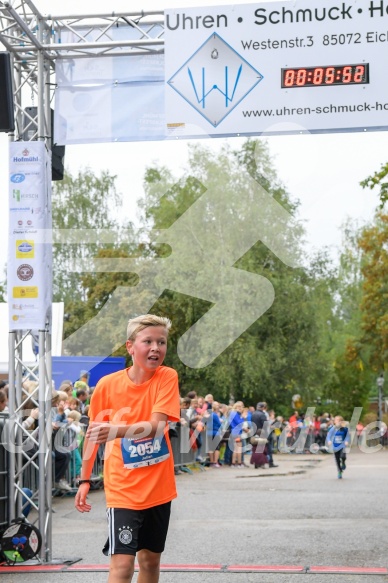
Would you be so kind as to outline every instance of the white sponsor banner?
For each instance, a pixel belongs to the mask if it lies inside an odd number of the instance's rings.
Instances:
[[[352,0],[341,2],[303,0],[295,2],[280,2],[176,9],[166,11],[165,36],[166,98],[166,116],[169,137],[243,135],[300,132],[359,131],[366,129],[386,129],[388,108],[388,4],[381,0]]]
[[[164,82],[164,54],[149,54],[147,55],[119,56],[98,58],[70,59],[58,60],[56,64],[56,82],[54,126],[55,140],[57,144],[69,144],[120,141],[155,140],[165,139]],[[126,25],[124,27],[110,28],[109,33],[109,40],[130,39],[137,31]],[[62,32],[61,42],[76,42],[80,39],[70,32]],[[159,26],[155,26],[148,33],[156,38],[162,32]],[[82,37],[90,39],[89,28],[78,32]]]
[[[9,309],[9,330],[46,329],[47,325],[51,327],[52,279],[51,208],[51,160],[43,142],[31,141],[33,142],[10,142],[9,179],[9,243],[7,273],[8,305]]]

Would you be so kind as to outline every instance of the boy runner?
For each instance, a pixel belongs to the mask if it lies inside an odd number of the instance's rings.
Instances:
[[[152,315],[143,315],[128,322],[126,347],[133,360],[133,365],[127,369],[102,377],[93,393],[89,410],[90,424],[85,438],[83,463],[75,505],[79,512],[90,512],[91,506],[86,499],[90,486],[90,477],[99,445],[105,443],[104,485],[107,505],[109,536],[103,551],[105,555],[110,555],[110,567],[108,583],[129,583],[132,579],[136,554],[139,566],[138,583],[157,583],[159,579],[160,560],[164,547],[169,523],[171,500],[177,497],[174,474],[174,462],[168,434],[168,421],[180,421],[180,407],[177,371],[162,365],[167,349],[167,338],[171,323],[168,319]]]
[[[346,453],[345,448],[349,446],[349,431],[342,416],[336,416],[334,419],[334,425],[329,432],[326,439],[329,450],[334,453],[338,474],[338,479],[342,479],[343,472],[346,468]]]

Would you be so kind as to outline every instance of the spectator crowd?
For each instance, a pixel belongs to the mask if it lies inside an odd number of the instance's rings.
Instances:
[[[277,453],[314,453],[327,451],[326,438],[334,423],[334,418],[330,413],[308,416],[296,410],[287,418],[280,416],[263,401],[253,405],[247,405],[240,400],[228,405],[214,400],[212,393],[202,396],[191,390],[181,400],[181,421],[170,426],[171,441],[180,437],[183,428],[189,436],[193,461],[213,469],[232,467],[239,469],[244,467],[263,468],[277,467],[273,455]],[[54,491],[58,493],[73,492],[81,471],[83,440],[89,421],[88,415],[89,403],[94,388],[88,385],[89,377],[87,371],[81,371],[80,379],[74,383],[69,380],[63,381],[58,390],[52,389],[51,410]],[[37,405],[38,382],[25,379],[23,386],[22,426],[29,437],[24,441],[25,454],[36,456],[39,413]],[[0,412],[7,412],[8,388],[5,382],[0,381]],[[94,475],[96,483],[102,484],[103,468],[103,450],[97,459]],[[177,473],[183,470],[182,464],[174,458]],[[357,426],[357,435],[361,434],[363,426],[360,422]],[[387,446],[388,437],[386,433],[381,440]]]

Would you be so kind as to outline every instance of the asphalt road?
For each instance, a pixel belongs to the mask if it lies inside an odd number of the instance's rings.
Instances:
[[[388,450],[370,455],[354,449],[348,457],[348,467],[342,480],[338,480],[333,455],[276,455],[279,468],[262,470],[221,468],[178,475],[177,480],[179,496],[173,503],[173,509],[166,549],[162,560],[164,564],[249,565],[341,566],[350,567],[388,567],[387,541],[388,537]],[[78,565],[108,563],[100,551],[107,535],[103,491],[90,493],[92,512],[82,516],[74,509],[72,497],[55,498],[53,525],[53,559],[81,559]],[[161,572],[160,583],[333,583],[388,583],[388,575],[243,573],[211,572]],[[1,583],[79,583],[107,581],[107,572],[68,573],[1,574]]]

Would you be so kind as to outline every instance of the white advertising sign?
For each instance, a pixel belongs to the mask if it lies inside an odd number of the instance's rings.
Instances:
[[[56,81],[54,129],[55,142],[59,144],[69,144],[118,141],[155,140],[165,139],[164,82],[164,54],[147,54],[142,55],[87,58],[58,60],[56,64]],[[140,33],[126,25],[110,29],[108,39],[118,41]],[[61,35],[61,42],[77,42],[79,35],[89,39],[89,29],[82,29],[75,33],[63,31]],[[149,33],[156,38],[161,33],[160,26],[155,26]]]
[[[9,181],[9,245],[7,271],[8,305],[9,309],[9,330],[46,329],[51,326],[52,277],[52,249],[50,233],[52,225],[51,220],[51,165],[50,156],[43,142],[33,141],[29,142],[10,142]]]
[[[165,36],[166,112],[168,137],[179,137],[269,134],[303,132],[354,131],[387,129],[388,97],[388,3],[382,0],[348,0],[340,2],[302,0],[295,2],[281,2],[175,9],[166,11]]]

